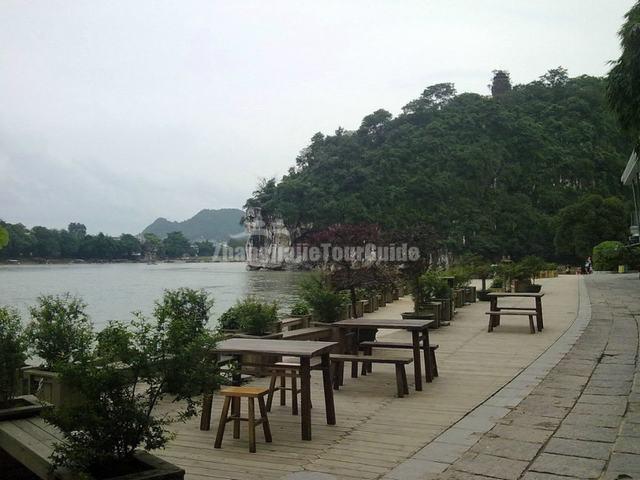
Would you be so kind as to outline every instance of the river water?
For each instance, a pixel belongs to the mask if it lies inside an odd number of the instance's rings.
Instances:
[[[134,263],[112,264],[26,265],[0,266],[0,305],[9,305],[18,308],[26,322],[28,318],[28,307],[35,304],[37,297],[44,294],[59,294],[67,292],[81,296],[88,305],[87,309],[97,330],[101,329],[110,319],[125,320],[130,319],[132,310],[148,314],[152,312],[154,301],[162,296],[163,290],[181,287],[202,288],[212,296],[215,302],[210,326],[214,326],[218,317],[238,300],[250,296],[267,301],[277,301],[281,314],[286,314],[297,299],[299,283],[307,273],[280,271],[247,271],[244,263],[162,263],[151,265]]]

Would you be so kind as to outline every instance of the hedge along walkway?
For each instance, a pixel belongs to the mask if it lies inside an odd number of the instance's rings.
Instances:
[[[505,319],[495,333],[487,334],[487,303],[473,304],[460,309],[451,325],[431,332],[431,342],[441,345],[437,353],[440,376],[419,393],[410,388],[410,396],[395,399],[395,373],[392,366],[376,365],[373,374],[353,380],[346,374],[344,387],[335,394],[337,425],[329,426],[325,423],[320,372],[312,373],[312,409],[313,441],[301,442],[299,417],[290,415],[290,404],[283,408],[275,403],[269,416],[274,442],[267,445],[258,434],[257,454],[249,454],[246,430],[242,430],[240,440],[226,434],[221,449],[213,449],[215,430],[200,432],[198,418],[175,426],[176,438],[166,449],[154,453],[185,468],[189,479],[240,479],[298,477],[303,478],[313,472],[329,474],[338,478],[380,478],[392,472],[444,432],[457,457],[478,439],[491,425],[488,417],[469,418],[468,413],[492,396],[553,344],[576,319],[579,279],[574,276],[543,280],[544,292],[545,331],[541,334],[529,335],[527,322],[520,319]],[[400,312],[411,310],[411,298],[405,297],[370,315],[379,318],[400,318]],[[387,341],[408,341],[407,332],[381,331]],[[516,384],[508,394],[525,396],[532,387]],[[212,424],[216,425],[222,401],[216,396]],[[268,385],[268,378],[253,380],[252,385]],[[462,418],[464,423],[460,428],[449,428]],[[513,304],[528,305],[527,299],[517,299]],[[502,415],[507,407],[497,407]]]
[[[640,478],[640,377],[638,365],[638,319],[640,315],[639,281],[636,275],[602,275],[587,276],[586,281],[591,299],[591,309],[586,330],[571,350],[531,394],[507,415],[489,432],[441,474],[423,472],[414,478],[471,480],[492,479],[556,480],[601,478],[608,479],[623,479]]]

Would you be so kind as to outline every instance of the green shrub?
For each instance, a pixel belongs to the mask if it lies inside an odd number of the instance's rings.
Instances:
[[[327,278],[323,276],[318,276],[314,275],[304,280],[301,284],[301,295],[303,299],[310,306],[316,320],[330,323],[340,319],[343,309],[343,305],[350,301],[346,295],[334,291],[331,287]]]
[[[310,314],[310,308],[309,304],[304,301],[297,301],[293,306],[291,310],[291,315],[294,316],[301,316]]]
[[[264,335],[271,332],[277,320],[277,305],[274,303],[270,304],[261,302],[252,298],[248,298],[239,302],[224,313],[219,319],[219,326],[223,329],[238,329],[250,335]]]
[[[542,270],[545,270],[547,264],[542,258],[535,256],[526,256],[521,261],[516,264],[516,278],[522,280],[531,279],[535,279]]]
[[[454,287],[459,289],[468,286],[472,275],[472,271],[468,268],[462,265],[454,265],[440,275],[446,276],[450,276],[454,278]]]
[[[623,244],[617,241],[605,241],[593,247],[593,253],[592,257],[594,270],[599,270],[610,271],[617,270],[619,264],[623,264],[625,259],[625,250]]]
[[[26,342],[20,316],[16,310],[9,307],[0,306],[0,407],[15,396],[17,385],[17,370],[23,366],[26,359]]]
[[[169,350],[171,333],[168,322],[151,322],[138,313],[130,324],[111,322],[98,336],[98,347],[75,363],[61,365],[62,380],[71,384],[80,393],[84,403],[80,406],[60,406],[47,413],[47,420],[63,433],[63,441],[55,445],[52,459],[55,466],[63,466],[72,470],[75,478],[83,478],[86,473],[93,475],[117,472],[118,466],[129,461],[137,448],[152,450],[164,447],[173,436],[167,428],[170,423],[184,420],[196,414],[196,403],[193,396],[205,391],[210,392],[222,381],[215,358],[210,352],[215,348],[216,336],[206,330],[195,336],[177,363]],[[155,414],[155,408],[163,398],[167,379],[171,373],[179,382],[176,400],[183,401],[174,415]],[[127,359],[128,369],[112,361],[119,356]]]
[[[450,298],[451,293],[446,280],[442,276],[442,272],[432,270],[428,270],[419,277],[413,290],[414,305],[417,311],[422,304],[430,302],[437,298]]]
[[[32,320],[27,329],[27,334],[30,352],[44,361],[43,368],[47,370],[53,370],[59,364],[69,363],[80,360],[91,348],[94,337],[92,325],[88,316],[85,311],[87,305],[79,298],[68,293],[61,295],[55,295],[39,296],[37,306],[29,308]]]

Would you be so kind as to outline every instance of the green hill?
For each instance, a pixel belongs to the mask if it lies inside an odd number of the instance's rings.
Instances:
[[[351,132],[340,128],[333,135],[315,134],[286,176],[278,183],[272,180],[261,185],[247,204],[263,206],[265,211],[282,215],[289,227],[304,229],[309,225],[318,228],[337,223],[376,223],[387,229],[409,229],[418,223],[430,224],[438,231],[447,250],[452,253],[471,252],[490,258],[536,254],[548,258],[573,259],[584,254],[577,244],[588,244],[598,239],[589,237],[594,229],[587,224],[562,223],[572,215],[558,213],[565,207],[576,206],[571,214],[584,211],[592,203],[579,201],[590,194],[613,198],[615,218],[597,218],[597,214],[588,210],[577,216],[594,223],[611,221],[611,225],[598,234],[613,238],[624,236],[625,207],[619,179],[632,146],[630,139],[621,132],[606,104],[604,79],[586,76],[568,78],[564,69],[558,68],[527,84],[512,87],[503,75],[490,96],[468,93],[456,94],[452,84],[440,84],[428,87],[420,97],[408,103],[397,117],[382,109],[365,117],[359,129]]]
[[[194,241],[206,240],[219,241],[227,240],[229,236],[238,234],[243,232],[243,228],[240,221],[244,214],[243,210],[235,209],[203,209],[191,218],[183,221],[170,221],[164,218],[158,218],[151,224],[144,229],[142,233],[152,233],[157,235],[162,238],[171,232],[178,231],[182,232],[189,240]]]

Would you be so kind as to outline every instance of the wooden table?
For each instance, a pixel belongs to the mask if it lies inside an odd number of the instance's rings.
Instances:
[[[321,368],[323,375],[323,382],[327,424],[335,425],[336,419],[330,368],[330,360],[329,355],[331,351],[338,343],[335,342],[289,340],[236,338],[232,338],[218,343],[215,351],[220,354],[233,355],[239,359],[242,354],[256,354],[298,357],[300,361],[301,391],[301,427],[303,440],[311,440],[311,357],[321,356]],[[203,402],[203,420],[207,411],[210,420],[212,401],[212,396],[206,396]],[[234,383],[240,384],[239,374],[234,379]],[[201,424],[201,429],[206,426],[204,420]]]
[[[534,298],[535,300],[536,319],[538,332],[543,329],[542,297],[543,297],[545,293],[521,292],[508,293],[504,292],[492,292],[487,295],[490,299],[490,311],[499,311],[500,309],[519,310],[530,310],[530,308],[510,307],[498,307],[498,298]]]
[[[415,383],[415,388],[418,392],[422,390],[422,377],[420,357],[421,347],[424,353],[425,377],[427,382],[432,382],[432,372],[429,351],[429,327],[435,324],[435,320],[405,319],[373,319],[357,318],[339,321],[331,324],[334,327],[342,329],[356,329],[367,328],[390,329],[403,329],[411,332],[412,336]],[[422,340],[422,347],[420,343]]]

